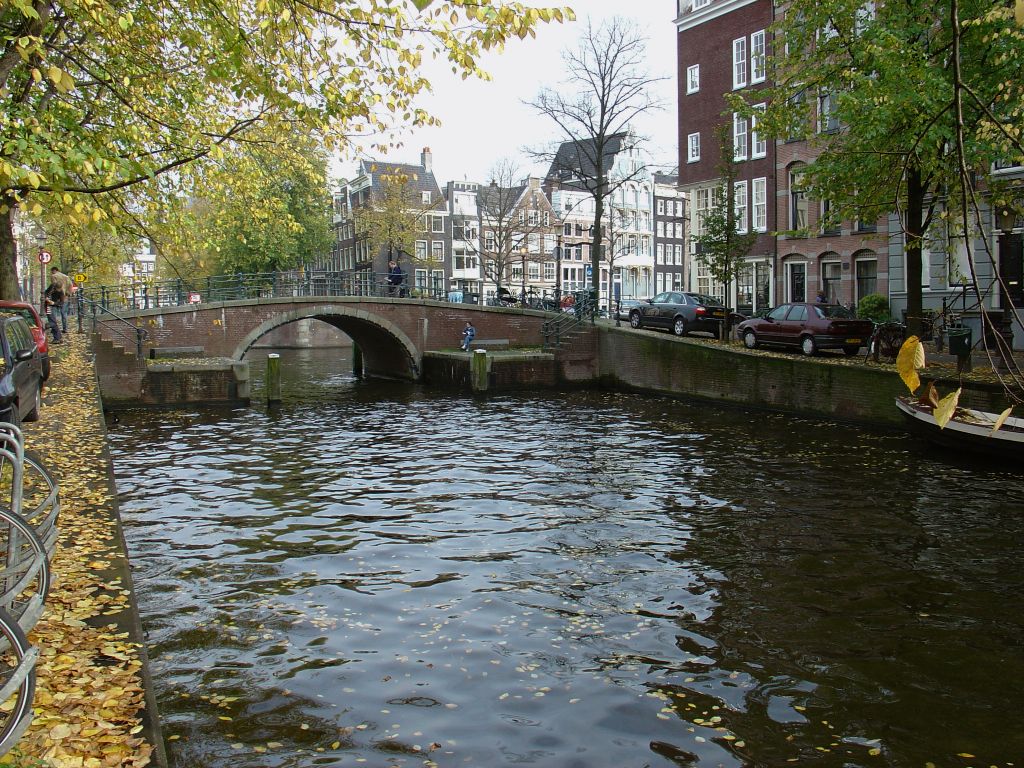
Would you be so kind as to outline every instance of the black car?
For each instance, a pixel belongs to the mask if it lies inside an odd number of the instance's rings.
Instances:
[[[23,421],[36,421],[39,417],[43,380],[42,361],[27,323],[20,315],[1,313],[0,320],[0,343],[2,350],[0,361],[0,422],[19,424]]]
[[[628,314],[632,328],[657,327],[669,329],[678,336],[683,336],[692,331],[705,331],[717,334],[727,314],[727,308],[715,298],[696,293],[674,291],[661,293],[634,306]]]

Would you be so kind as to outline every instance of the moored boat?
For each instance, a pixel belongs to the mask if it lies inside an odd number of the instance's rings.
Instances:
[[[993,429],[1000,415],[966,408],[958,408],[944,428],[940,427],[934,416],[933,407],[912,397],[901,396],[896,398],[896,406],[905,416],[911,431],[924,437],[934,444],[956,450],[967,450],[1007,460],[1024,460],[1024,419],[1008,417],[998,429]]]

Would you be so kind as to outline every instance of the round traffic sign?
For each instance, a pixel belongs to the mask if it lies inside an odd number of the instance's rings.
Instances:
[[[52,254],[45,250],[40,250],[38,254],[38,259],[41,264],[49,263],[52,259]]]

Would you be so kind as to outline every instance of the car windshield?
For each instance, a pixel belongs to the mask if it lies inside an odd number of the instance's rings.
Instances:
[[[836,304],[834,305],[815,305],[815,308],[821,317],[829,318],[852,319],[856,318],[856,314],[849,309],[841,305]]]
[[[691,293],[687,295],[690,299],[699,304],[708,305],[720,306],[721,302],[717,298],[699,294]]]

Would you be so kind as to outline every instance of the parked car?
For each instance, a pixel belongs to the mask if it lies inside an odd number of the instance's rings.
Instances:
[[[44,322],[41,318],[35,306],[27,302],[0,300],[0,312],[8,311],[21,315],[28,324],[41,358],[44,382],[50,377],[51,365],[48,353],[48,342]]]
[[[23,421],[36,421],[39,417],[43,380],[41,359],[28,324],[21,315],[7,311],[0,313],[0,345],[2,349],[0,360],[0,422],[19,424]]]
[[[695,293],[673,291],[661,293],[641,302],[629,312],[630,325],[634,328],[641,328],[646,326],[670,329],[676,336],[683,336],[693,331],[707,331],[717,334],[727,314],[727,308],[715,298]]]
[[[838,304],[800,303],[789,303],[776,307],[762,317],[752,318],[741,323],[738,327],[738,333],[747,348],[753,349],[762,344],[795,346],[801,349],[805,355],[812,356],[820,349],[842,349],[847,356],[856,355],[859,349],[867,343],[873,331],[873,324],[870,320],[858,319],[852,311]]]
[[[644,300],[638,299],[620,299],[617,304],[616,314],[618,319],[625,320],[629,320],[631,310],[634,308],[639,306]]]

